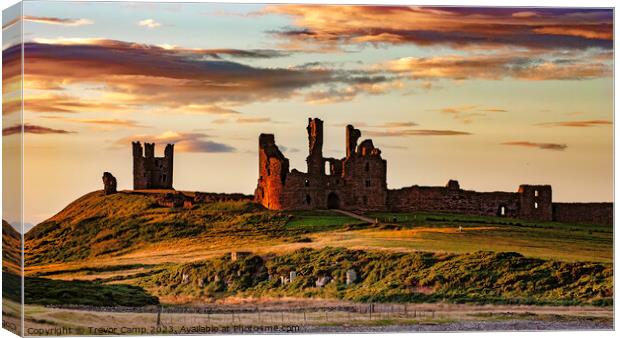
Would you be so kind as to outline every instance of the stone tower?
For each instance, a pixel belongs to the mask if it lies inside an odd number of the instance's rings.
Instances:
[[[153,189],[173,189],[173,159],[174,145],[170,144],[167,145],[164,152],[164,157],[155,157],[155,147],[154,143],[145,143],[143,148],[140,142],[132,142],[133,154],[133,164],[134,190]]]
[[[309,146],[309,154],[307,158],[308,174],[313,175],[321,175],[325,173],[325,168],[322,150],[323,144],[323,121],[317,118],[309,118],[307,127]]]
[[[552,190],[551,185],[520,185],[518,191],[520,195],[520,218],[545,221],[551,221],[553,217]]]

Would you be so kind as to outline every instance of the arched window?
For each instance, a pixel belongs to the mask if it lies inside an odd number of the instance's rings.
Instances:
[[[366,162],[365,167],[365,171],[368,172],[369,172],[370,168],[370,166],[368,162]]]
[[[310,181],[307,179],[305,179],[304,184],[305,187],[309,187],[310,185]]]

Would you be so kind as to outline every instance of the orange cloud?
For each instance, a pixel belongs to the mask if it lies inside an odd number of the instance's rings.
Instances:
[[[289,98],[296,95],[303,95],[304,91],[314,86],[355,87],[355,92],[380,93],[387,90],[381,83],[393,80],[383,76],[373,76],[374,71],[361,71],[353,72],[324,68],[293,67],[283,68],[259,68],[236,62],[220,59],[221,52],[236,56],[248,57],[253,51],[221,50],[190,50],[178,48],[166,48],[119,41],[96,39],[65,40],[45,43],[25,43],[25,66],[29,69],[25,81],[39,84],[41,88],[64,88],[71,85],[88,84],[104,84],[99,90],[104,98],[98,100],[76,99],[59,93],[25,97],[27,110],[38,112],[124,111],[146,106],[157,106],[177,111],[183,109],[190,113],[236,114],[230,107],[247,103]],[[258,57],[266,57],[270,53],[260,49]],[[13,55],[18,59],[18,51],[14,50]]]
[[[443,130],[421,129],[407,129],[405,130],[398,130],[378,131],[374,130],[364,131],[365,135],[376,137],[393,137],[416,136],[459,136],[472,135],[468,132],[449,130]]]
[[[523,47],[531,49],[585,49],[593,47],[611,49],[613,45],[613,11],[609,9],[534,9],[525,11],[519,8],[443,7],[371,6],[337,5],[333,6],[317,5],[294,5],[269,5],[262,13],[287,15],[294,19],[294,27],[273,32],[285,41],[284,45],[290,48],[320,48],[324,50],[341,49],[343,45],[358,44],[414,44],[423,46],[434,45],[447,45],[454,48]]]
[[[525,141],[512,141],[508,142],[503,142],[502,145],[515,146],[535,148],[546,150],[563,151],[567,148],[567,144],[545,143],[540,143]]]
[[[58,119],[67,122],[88,124],[101,126],[104,127],[114,127],[137,128],[146,128],[146,126],[140,124],[136,121],[132,120],[120,119],[83,119],[67,118],[60,116],[42,116],[42,118],[51,119]]]
[[[551,122],[542,123],[536,124],[540,126],[551,127],[578,127],[582,128],[587,127],[592,127],[608,125],[612,125],[613,123],[607,120],[583,120],[579,121],[573,121]]]
[[[69,134],[74,132],[59,129],[55,129],[41,126],[28,124],[23,124],[23,133],[40,134]],[[9,127],[3,128],[3,136],[7,136],[16,134],[20,134],[22,131],[22,125],[16,125]]]
[[[539,57],[532,57],[527,55],[509,54],[484,54],[482,55],[471,55],[465,56],[459,55],[441,56],[424,58],[408,57],[388,62],[378,67],[385,67],[392,71],[407,74],[414,79],[447,79],[460,80],[475,79],[498,80],[506,78],[512,78],[524,80],[572,80],[587,79],[612,76],[612,66],[608,63],[571,60],[544,60]]]
[[[487,113],[492,113],[507,112],[507,110],[498,108],[486,108],[474,105],[466,105],[462,106],[452,107],[447,107],[439,109],[439,112],[450,115],[456,120],[466,124],[471,123],[476,119],[487,116],[486,112]]]

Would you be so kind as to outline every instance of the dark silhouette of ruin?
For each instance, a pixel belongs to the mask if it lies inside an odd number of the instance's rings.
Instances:
[[[133,154],[133,168],[134,190],[153,189],[173,189],[173,161],[174,145],[168,144],[165,148],[164,153],[164,157],[154,157],[155,147],[154,143],[145,143],[143,148],[140,142],[132,142]]]
[[[552,203],[552,189],[550,185],[520,185],[516,192],[479,192],[461,189],[458,180],[449,180],[446,186],[427,187],[416,185],[399,189],[388,189],[386,180],[387,164],[381,155],[381,151],[373,145],[372,140],[367,139],[358,144],[362,132],[350,125],[346,126],[345,148],[346,156],[340,159],[323,157],[323,120],[311,118],[307,127],[309,146],[309,154],[307,158],[307,172],[301,172],[295,169],[290,170],[289,161],[278,148],[273,134],[260,134],[259,139],[259,175],[258,184],[255,190],[255,201],[270,209],[285,210],[340,209],[354,211],[379,211],[412,212],[424,211],[460,213],[474,215],[515,217],[532,220],[549,221],[554,220],[554,210],[565,222],[576,218],[567,209],[566,203]],[[580,221],[611,222],[613,214],[608,211],[613,209],[611,203],[589,204],[591,218],[579,212]],[[583,211],[589,208],[579,208]]]
[[[104,172],[102,178],[102,179],[104,186],[104,194],[107,195],[115,194],[117,191],[117,181],[115,177],[110,173],[108,172]]]

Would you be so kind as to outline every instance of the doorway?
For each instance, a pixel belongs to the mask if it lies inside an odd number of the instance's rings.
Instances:
[[[340,207],[340,200],[337,194],[333,192],[331,192],[328,194],[327,201],[327,205],[328,209],[339,209]]]

